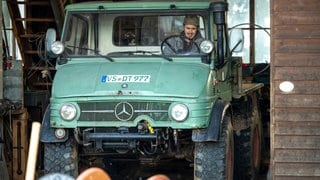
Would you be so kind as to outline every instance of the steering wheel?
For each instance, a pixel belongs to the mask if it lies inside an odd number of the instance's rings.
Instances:
[[[198,44],[191,40],[190,41],[191,44],[189,45],[191,48],[187,50],[184,50],[184,43],[186,43],[185,37],[184,37],[180,35],[171,35],[173,36],[169,36],[162,41],[161,46],[161,53],[165,55],[174,55],[181,54],[185,55],[194,54],[200,54],[200,48]],[[196,48],[193,48],[194,47]]]

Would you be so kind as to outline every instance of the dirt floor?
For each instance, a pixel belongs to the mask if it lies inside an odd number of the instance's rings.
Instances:
[[[193,178],[193,169],[192,165],[188,162],[183,160],[173,160],[165,163],[154,165],[147,165],[149,166],[139,164],[138,162],[116,163],[108,162],[106,163],[105,170],[109,173],[112,178],[112,180],[144,180],[153,175],[158,174],[164,174],[170,178],[172,180],[192,180]]]
[[[191,163],[184,160],[173,160],[162,164],[158,164],[153,166],[146,166],[140,165],[136,162],[124,163],[114,163],[108,162],[104,169],[109,173],[113,180],[145,180],[153,175],[158,174],[164,174],[172,180],[193,180],[193,167]],[[265,165],[261,167],[261,172],[257,180],[267,180],[267,173],[268,169]]]

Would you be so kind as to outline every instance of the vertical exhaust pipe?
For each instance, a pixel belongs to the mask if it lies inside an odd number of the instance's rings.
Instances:
[[[228,9],[228,4],[225,2],[215,2],[211,4],[211,9],[213,10],[214,16],[214,23],[216,24],[217,28],[217,56],[216,67],[220,68],[219,67],[224,64],[224,51],[225,47],[224,42],[225,41],[224,38],[225,13]]]

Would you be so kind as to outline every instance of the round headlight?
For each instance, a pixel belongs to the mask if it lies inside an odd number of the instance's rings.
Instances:
[[[200,47],[200,48],[203,53],[207,54],[211,53],[214,47],[214,45],[211,41],[207,40],[205,40],[201,42]]]
[[[175,104],[171,109],[171,116],[174,120],[179,121],[183,121],[188,117],[189,111],[186,105],[182,104]]]
[[[60,110],[60,114],[61,118],[63,118],[65,120],[72,120],[76,117],[77,111],[76,107],[74,107],[76,106],[70,103],[68,103],[63,105],[62,105]]]
[[[51,46],[51,52],[55,54],[55,55],[59,55],[63,53],[64,49],[64,44],[63,46],[62,42],[58,41],[56,41],[52,43]]]

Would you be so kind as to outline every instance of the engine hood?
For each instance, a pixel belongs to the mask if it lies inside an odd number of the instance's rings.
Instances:
[[[71,64],[60,66],[55,76],[52,94],[53,97],[61,98],[62,97],[79,97],[102,96],[118,96],[122,95],[143,96],[155,96],[178,97],[198,97],[206,87],[210,71],[208,65],[203,64],[191,63],[162,62],[146,63],[107,63],[103,62],[99,63],[95,62],[95,63]]]

